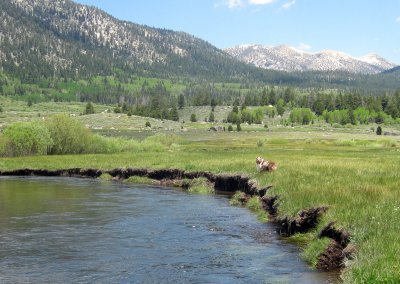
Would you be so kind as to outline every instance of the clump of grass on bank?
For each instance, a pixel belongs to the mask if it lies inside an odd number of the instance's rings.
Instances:
[[[201,177],[202,178],[197,178],[190,180],[187,181],[188,185],[189,185],[188,192],[192,193],[201,194],[211,194],[215,192],[215,191],[212,185],[208,180],[208,179]]]
[[[113,178],[110,174],[106,173],[103,173],[99,178],[100,180],[109,181],[113,180]]]
[[[133,176],[129,177],[129,178],[124,180],[124,182],[129,183],[135,184],[139,184],[152,185],[157,184],[157,181],[154,180],[147,177]]]
[[[236,191],[234,195],[230,198],[230,205],[235,206],[241,206],[245,205],[246,195],[244,192],[240,191]]]
[[[268,220],[268,214],[265,209],[262,208],[260,197],[256,196],[253,196],[247,201],[246,206],[248,208],[256,214],[259,220],[263,222],[267,222]]]
[[[313,238],[313,241],[308,240],[309,246],[304,250],[303,251],[301,255],[306,260],[314,267],[317,265],[317,261],[319,256],[327,247],[332,241],[331,239],[327,238],[323,238],[321,239],[317,238]]]

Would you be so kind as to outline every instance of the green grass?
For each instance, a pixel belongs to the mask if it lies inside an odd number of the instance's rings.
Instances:
[[[35,168],[46,168],[51,169],[81,167],[94,167],[105,169],[120,167],[177,168],[188,170],[206,170],[216,172],[247,173],[262,186],[271,184],[275,186],[271,193],[281,195],[279,211],[280,215],[294,215],[304,208],[322,205],[328,206],[329,210],[322,219],[318,230],[331,221],[337,221],[336,226],[348,230],[352,236],[352,241],[358,249],[357,255],[350,268],[346,270],[343,276],[346,282],[354,283],[372,280],[381,281],[386,279],[399,280],[400,276],[398,266],[400,262],[398,235],[400,228],[400,151],[397,140],[396,147],[375,140],[368,143],[379,143],[381,147],[366,147],[360,142],[347,146],[338,146],[332,141],[313,143],[299,139],[283,139],[279,134],[273,139],[266,139],[262,148],[256,145],[262,134],[236,133],[216,135],[206,132],[200,137],[193,137],[192,142],[186,142],[182,144],[168,143],[164,151],[156,151],[150,147],[144,147],[139,151],[114,154],[50,156],[7,158],[0,159],[0,169]],[[273,174],[255,172],[254,160],[257,155],[276,161],[280,167]],[[313,263],[318,252],[323,248],[315,236],[310,238],[310,243],[305,249],[304,255]],[[255,201],[251,201],[248,206],[255,211],[259,209]],[[320,139],[320,135],[316,135],[316,139]]]
[[[177,124],[175,129],[142,141],[126,140],[120,142],[117,138],[114,143],[121,143],[126,152],[113,154],[47,156],[8,158],[0,158],[0,170],[6,170],[22,168],[39,168],[54,169],[78,167],[108,169],[123,167],[134,167],[158,169],[165,168],[177,168],[190,171],[203,170],[219,173],[246,173],[261,186],[274,185],[270,193],[280,195],[279,215],[296,215],[301,209],[322,205],[330,207],[315,232],[308,233],[306,237],[296,237],[304,249],[303,256],[314,265],[317,256],[326,245],[327,240],[318,240],[316,233],[331,221],[336,221],[336,226],[350,232],[352,236],[351,242],[357,249],[357,255],[342,275],[345,283],[398,283],[400,279],[400,243],[397,236],[400,231],[400,137],[385,138],[374,135],[369,126],[346,129],[336,129],[319,126],[301,127],[270,127],[270,131],[254,126],[244,126],[244,131],[239,133],[215,133],[199,128],[181,132]],[[120,120],[121,129],[129,129],[129,125],[136,123],[137,117],[120,117],[97,114],[79,118],[90,124],[100,123],[104,128],[108,120],[114,120],[108,126],[116,128]],[[273,173],[258,173],[255,169],[255,159],[259,155],[278,163],[278,170]],[[248,203],[249,208],[261,213],[258,201],[254,199]],[[137,122],[137,127],[141,127],[147,119]],[[133,181],[143,183],[143,179]],[[262,221],[267,217],[260,215]],[[5,107],[7,114],[10,110]]]
[[[133,176],[126,179],[125,178],[124,182],[138,184],[142,184],[151,185],[156,184],[158,183],[154,180],[146,177]]]
[[[265,222],[268,220],[268,215],[266,211],[262,208],[260,200],[260,197],[256,196],[252,196],[248,201],[247,200],[246,207],[255,213],[260,221]]]
[[[108,181],[113,180],[113,178],[110,174],[106,173],[102,174],[99,178],[101,180]]]
[[[194,178],[196,179],[189,180],[187,181],[189,185],[188,193],[203,194],[210,194],[214,193],[214,188],[206,178]]]

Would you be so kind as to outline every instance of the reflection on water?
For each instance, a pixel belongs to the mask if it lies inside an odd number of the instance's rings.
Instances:
[[[87,179],[57,178],[0,178],[0,283],[64,283],[68,282],[125,283],[329,283],[326,275],[311,270],[299,259],[297,247],[281,243],[269,225],[259,223],[254,215],[246,209],[229,206],[226,196],[213,196],[191,195],[175,190],[144,186],[133,186]]]

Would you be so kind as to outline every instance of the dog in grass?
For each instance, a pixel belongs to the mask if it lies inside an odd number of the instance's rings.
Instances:
[[[269,172],[274,171],[277,169],[277,165],[275,162],[271,161],[265,160],[261,157],[257,157],[256,160],[256,167],[259,172],[263,171],[267,171]]]

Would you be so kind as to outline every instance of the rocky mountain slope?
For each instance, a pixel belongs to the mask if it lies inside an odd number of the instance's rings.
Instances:
[[[39,78],[56,76],[77,78],[95,75],[105,75],[113,73],[117,70],[146,76],[182,76],[235,78],[246,76],[250,73],[259,72],[256,68],[238,61],[210,44],[186,33],[149,27],[119,20],[96,8],[78,4],[69,0],[0,0],[0,70],[28,81],[33,81]]]
[[[360,58],[356,58],[341,52],[336,51],[326,50],[316,53],[309,53],[289,46],[283,45],[273,47],[258,45],[242,45],[224,50],[234,57],[244,62],[249,63],[262,68],[274,70],[289,71],[344,71],[353,73],[370,74],[376,74],[395,67],[396,65],[375,54],[369,54]]]

